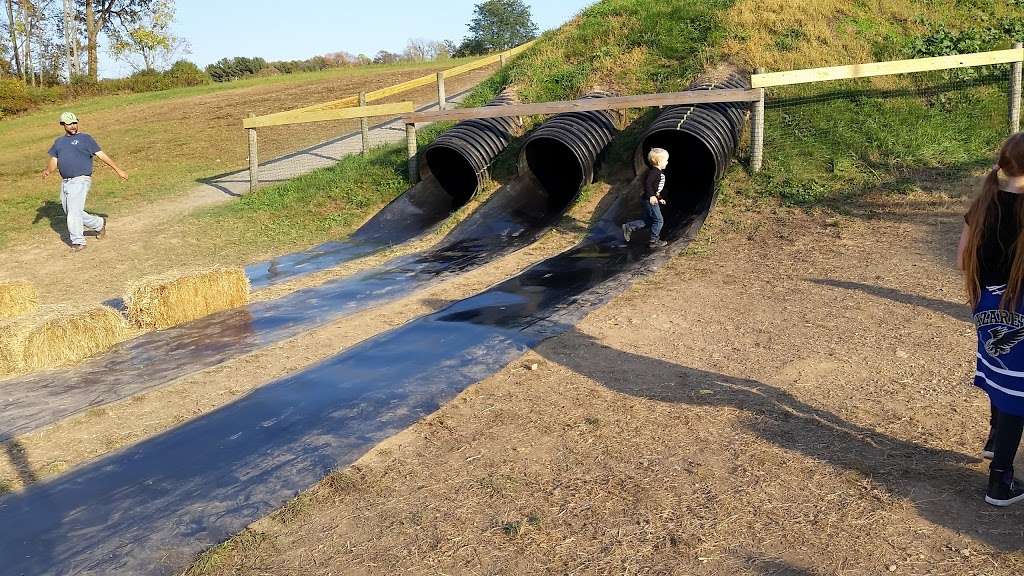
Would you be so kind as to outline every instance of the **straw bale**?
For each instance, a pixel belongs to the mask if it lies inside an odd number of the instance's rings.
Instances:
[[[0,375],[5,375],[59,367],[75,363],[105,350],[129,337],[130,331],[125,319],[116,311],[102,304],[89,307],[45,306],[33,313],[0,322]]]
[[[35,311],[38,307],[38,294],[34,286],[27,281],[17,280],[19,281],[0,282],[0,318],[8,318],[22,315]]]
[[[144,278],[130,286],[124,298],[127,316],[131,323],[141,328],[163,329],[175,326],[224,310],[247,304],[250,288],[249,282],[242,268],[214,268],[171,273]]]

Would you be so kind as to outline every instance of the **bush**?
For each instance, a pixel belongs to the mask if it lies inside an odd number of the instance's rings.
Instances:
[[[224,58],[206,67],[207,74],[216,82],[224,82],[242,78],[246,76],[255,75],[263,69],[267,67],[267,62],[262,58],[233,57],[235,58]]]
[[[0,117],[23,112],[33,107],[34,103],[24,83],[19,80],[11,78],[0,79]]]
[[[78,98],[108,94],[148,92],[207,84],[211,82],[210,77],[193,63],[180,59],[166,72],[147,70],[137,72],[126,78],[114,79],[106,79],[96,82],[85,76],[74,76],[68,84],[42,87],[28,87],[21,80],[13,78],[0,79],[0,118],[30,110],[42,104],[68,101]]]
[[[177,60],[165,74],[168,77],[172,80],[174,86],[179,87],[195,86],[207,84],[212,81],[209,75],[202,70],[195,64],[186,60]]]

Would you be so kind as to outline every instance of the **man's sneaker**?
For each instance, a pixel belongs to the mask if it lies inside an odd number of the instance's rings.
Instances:
[[[1004,507],[1009,506],[1024,499],[1024,490],[1016,484],[1013,475],[1013,468],[1006,470],[991,470],[990,473],[989,485],[985,500],[988,503],[995,506]]]
[[[987,440],[981,453],[982,458],[991,460],[994,456],[995,440],[995,429],[990,427],[990,431]]]
[[[78,252],[83,250],[87,247],[86,246],[85,244],[73,244],[70,249],[73,252]]]
[[[659,248],[667,246],[668,242],[663,240],[657,239],[652,239],[648,245],[651,248]]]
[[[96,238],[100,239],[104,239],[106,236],[109,223],[109,217],[104,219],[103,226],[98,232]]]
[[[632,229],[628,222],[621,226],[625,242],[628,243],[630,242],[632,231]]]

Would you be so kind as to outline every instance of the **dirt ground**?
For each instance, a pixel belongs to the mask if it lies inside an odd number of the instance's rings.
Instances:
[[[971,382],[974,337],[952,258],[964,203],[944,195],[916,193],[905,196],[867,199],[845,213],[794,210],[737,201],[721,206],[692,248],[563,335],[548,341],[498,374],[471,387],[439,411],[382,444],[269,517],[198,559],[190,574],[865,574],[1019,574],[1024,568],[1024,510],[996,510],[983,502],[987,465],[977,457],[987,428],[987,402]]]

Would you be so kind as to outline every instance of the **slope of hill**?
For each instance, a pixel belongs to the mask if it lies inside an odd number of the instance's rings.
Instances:
[[[198,179],[245,167],[247,151],[240,119],[250,113],[270,113],[383,87],[454,65],[452,61],[417,64],[362,67],[267,77],[157,92],[87,98],[72,105],[50,105],[38,111],[0,121],[0,247],[19,240],[51,241],[50,218],[60,218],[55,181],[41,183],[38,176],[46,162],[46,151],[53,139],[62,133],[56,119],[62,109],[74,109],[82,119],[82,130],[93,134],[104,147],[133,177],[122,184],[104,168],[97,168],[97,181],[90,195],[90,207],[98,211],[124,215],[143,202],[188,192]],[[287,127],[265,131],[261,138],[262,157],[271,158],[358,128],[358,121]]]

